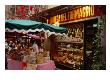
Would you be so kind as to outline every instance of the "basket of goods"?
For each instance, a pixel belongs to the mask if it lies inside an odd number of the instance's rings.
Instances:
[[[43,53],[42,51],[43,57],[47,57],[47,52],[45,50]]]
[[[37,64],[41,64],[45,62],[44,61],[43,53],[39,53],[36,57],[36,60]]]
[[[48,51],[45,51],[44,54],[44,62],[46,62],[50,60],[50,56]]]
[[[40,58],[36,60],[37,62],[37,64],[41,64],[44,63],[44,58]]]

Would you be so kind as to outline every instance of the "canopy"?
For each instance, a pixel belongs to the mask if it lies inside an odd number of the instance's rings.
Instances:
[[[38,25],[42,24],[43,23],[29,20],[6,20],[5,25],[6,30],[10,31],[11,32],[15,31],[19,32],[25,30],[23,31],[35,30],[36,29]]]
[[[5,24],[6,31],[11,32],[16,32],[14,31],[19,32],[30,32],[43,31],[50,32],[52,34],[59,33],[63,33],[67,32],[67,29],[65,28],[52,25],[48,24],[35,21],[29,20],[7,20],[6,19]]]
[[[55,26],[50,24],[43,23],[42,25],[42,29],[43,28],[46,30],[48,30],[52,32],[59,33],[63,33],[67,32],[67,29],[62,27]],[[38,25],[38,27],[39,27],[39,26]]]

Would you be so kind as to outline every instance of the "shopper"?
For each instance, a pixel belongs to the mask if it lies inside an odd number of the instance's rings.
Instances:
[[[34,51],[34,52],[38,54],[39,52],[38,46],[36,42],[35,41],[32,47]]]

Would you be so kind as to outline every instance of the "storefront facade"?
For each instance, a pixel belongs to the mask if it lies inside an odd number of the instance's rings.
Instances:
[[[102,5],[84,5],[82,6],[76,6],[74,7],[70,10],[66,12],[64,12],[65,10],[62,12],[62,11],[53,16],[52,15],[47,17],[48,19],[48,23],[50,24],[54,24],[59,25],[63,27],[68,28],[68,32],[66,35],[62,36],[55,36],[50,40],[52,40],[51,45],[51,55],[52,59],[56,62],[56,66],[58,66],[58,68],[65,69],[81,69],[79,70],[86,69],[107,69],[105,68],[106,66],[105,62],[106,60],[106,51],[105,53],[106,45],[106,28],[105,24],[106,16],[106,6]],[[50,11],[53,13],[56,11]]]

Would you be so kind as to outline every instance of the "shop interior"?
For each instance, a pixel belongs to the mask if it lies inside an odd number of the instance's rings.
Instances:
[[[97,60],[98,62],[102,60],[98,59],[100,58],[99,54],[103,52],[102,51],[101,48],[97,54],[95,53],[99,50],[97,49],[102,47],[98,47],[98,45],[102,45],[102,43],[100,43],[99,38],[96,36],[100,35],[99,32],[98,27],[99,29],[98,24],[98,18],[94,18],[96,19],[87,20],[74,23],[68,24],[64,24],[60,26],[66,27],[68,28],[68,32],[67,35],[63,36],[56,36],[54,40],[56,41],[54,42],[53,42],[55,49],[53,49],[53,53],[51,54],[55,54],[52,57],[55,62],[57,67],[61,69],[67,69],[82,70],[86,69],[87,70],[92,70],[92,67],[96,61]],[[103,53],[104,55],[106,54],[104,53]]]

